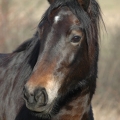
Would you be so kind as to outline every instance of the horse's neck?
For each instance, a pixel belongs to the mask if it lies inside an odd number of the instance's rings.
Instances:
[[[80,96],[75,98],[70,102],[65,105],[55,117],[55,118],[52,119],[54,120],[90,120],[88,119],[92,120],[89,118],[90,116],[89,117],[90,113],[90,94],[88,93],[81,95]]]

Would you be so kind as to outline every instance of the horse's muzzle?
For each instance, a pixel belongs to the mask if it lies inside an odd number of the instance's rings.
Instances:
[[[43,108],[47,105],[48,101],[48,96],[46,90],[44,88],[40,88],[40,87],[35,90],[33,90],[35,91],[31,93],[29,92],[27,87],[24,87],[23,91],[24,97],[24,99],[26,103],[27,108],[33,111],[41,111],[39,112],[43,111],[42,107]]]

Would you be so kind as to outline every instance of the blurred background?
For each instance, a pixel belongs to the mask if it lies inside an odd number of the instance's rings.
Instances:
[[[98,1],[100,5],[101,6],[103,19],[105,23],[107,32],[105,32],[104,27],[101,27],[101,33],[100,48],[99,67],[98,72],[97,87],[96,92],[93,99],[93,107],[95,120],[120,120],[120,0],[98,0]],[[38,24],[40,20],[41,16],[49,6],[47,2],[46,1],[48,0],[0,0],[0,53],[6,53],[11,52],[19,45],[24,41],[32,37],[36,30]]]

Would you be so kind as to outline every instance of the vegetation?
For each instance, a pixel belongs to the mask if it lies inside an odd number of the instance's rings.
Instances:
[[[102,12],[104,14],[102,14],[106,27],[107,32],[106,33],[103,29],[100,42],[100,49],[99,68],[98,73],[97,90],[95,94],[93,104],[94,112],[96,120],[120,120],[120,86],[119,88],[120,80],[120,38],[120,26],[119,22],[120,18],[120,13],[119,15],[120,7],[119,8],[120,1],[118,0],[111,0],[107,1],[103,0],[99,0],[99,2],[101,6]]]

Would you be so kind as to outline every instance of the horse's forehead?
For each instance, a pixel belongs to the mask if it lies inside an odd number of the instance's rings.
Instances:
[[[54,23],[58,23],[61,19],[62,21],[62,17],[59,15],[58,15],[54,17]]]
[[[54,23],[58,23],[58,22],[63,20],[67,18],[68,20],[68,17],[74,17],[72,16],[76,17],[75,16],[69,9],[70,8],[64,7],[60,8],[62,9],[58,9],[58,11],[56,15],[54,17]]]

